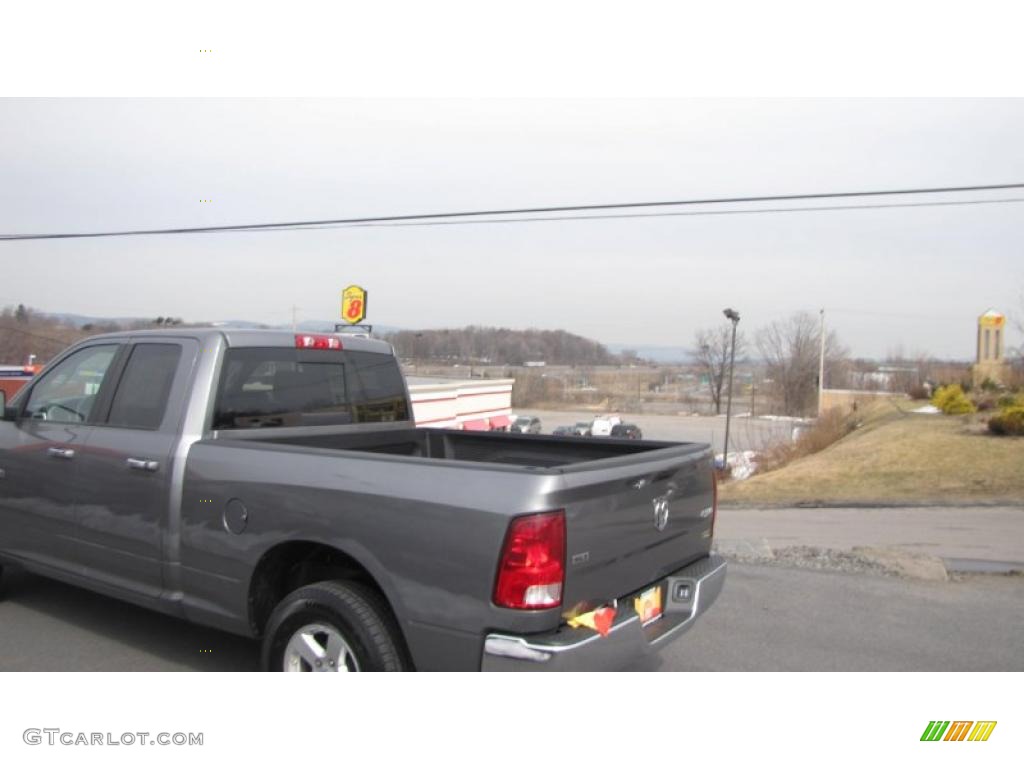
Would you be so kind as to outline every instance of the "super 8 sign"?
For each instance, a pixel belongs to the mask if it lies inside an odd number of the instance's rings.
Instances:
[[[342,319],[351,324],[359,323],[366,318],[366,309],[368,292],[359,286],[351,285],[344,289],[342,293],[341,312]]]

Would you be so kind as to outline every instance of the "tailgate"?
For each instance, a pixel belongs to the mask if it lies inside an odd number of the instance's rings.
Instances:
[[[713,496],[712,456],[708,446],[698,445],[653,451],[597,469],[596,462],[568,470],[563,474],[567,540],[566,576],[563,606],[566,613],[577,612],[629,594],[706,555],[710,551]],[[661,453],[671,454],[663,458],[656,457]]]

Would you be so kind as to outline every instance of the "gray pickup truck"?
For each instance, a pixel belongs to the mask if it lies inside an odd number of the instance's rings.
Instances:
[[[707,445],[415,428],[406,384],[391,347],[383,341],[353,336],[213,328],[118,333],[89,338],[60,354],[0,412],[0,561],[205,625],[262,640],[262,666],[277,671],[462,670],[561,670],[622,668],[680,636],[717,597],[725,580],[725,562],[710,552],[717,504],[711,452]]]

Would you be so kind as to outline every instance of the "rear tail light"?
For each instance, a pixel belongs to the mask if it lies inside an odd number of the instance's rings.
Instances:
[[[339,350],[343,349],[342,342],[338,337],[325,334],[295,334],[295,341],[296,348],[301,349],[332,350]]]
[[[503,547],[494,592],[494,603],[502,607],[516,609],[544,609],[561,606],[565,571],[566,535],[564,510],[523,516],[512,520]]]
[[[710,536],[713,540],[714,534],[714,530],[717,516],[718,500],[718,481],[717,474],[714,470],[712,473],[713,489],[713,497],[711,521]]]

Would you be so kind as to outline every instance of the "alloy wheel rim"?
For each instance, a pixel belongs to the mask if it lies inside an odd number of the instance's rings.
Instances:
[[[293,633],[285,649],[283,661],[283,672],[355,672],[360,671],[358,662],[351,648],[340,631],[336,627],[322,623],[312,623],[303,626]]]

